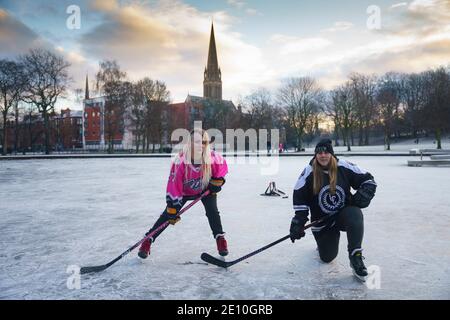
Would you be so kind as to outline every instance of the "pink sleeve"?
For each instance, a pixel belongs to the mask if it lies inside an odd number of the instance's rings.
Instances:
[[[181,207],[183,196],[183,191],[184,169],[184,164],[181,160],[179,161],[174,161],[172,164],[166,190],[166,201],[168,205],[177,206]]]
[[[212,177],[216,178],[225,177],[225,176],[228,172],[228,167],[225,158],[219,154],[215,152],[212,152],[211,157],[211,161],[212,161],[211,165]]]

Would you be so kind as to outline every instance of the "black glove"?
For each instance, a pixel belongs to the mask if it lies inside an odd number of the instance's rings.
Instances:
[[[295,213],[297,214],[292,218],[290,229],[290,238],[293,244],[296,240],[298,240],[305,236],[304,228],[305,224],[308,220],[307,216],[308,212],[303,211],[299,211]]]
[[[361,186],[354,195],[353,195],[351,204],[360,208],[364,208],[368,207],[371,201],[375,194],[376,189],[376,185],[367,183]]]
[[[178,211],[179,211],[176,207],[172,207],[168,205],[165,211],[164,210],[164,214],[170,224],[173,225],[182,219],[178,216]]]
[[[221,191],[221,188],[225,182],[225,180],[223,177],[217,178],[213,178],[215,177],[211,178],[209,182],[208,189],[211,193],[217,193]]]

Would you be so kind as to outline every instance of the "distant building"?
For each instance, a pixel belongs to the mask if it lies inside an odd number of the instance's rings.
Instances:
[[[79,149],[83,148],[83,136],[82,115],[82,111],[80,110],[73,111],[68,108],[61,110],[61,114],[54,117],[56,133],[55,131],[55,142],[57,150],[70,150]]]
[[[83,129],[84,133],[83,138],[83,143],[84,149],[91,150],[105,150],[107,147],[110,135],[113,135],[113,139],[114,149],[119,150],[123,149],[127,150],[133,148],[133,135],[131,131],[127,129],[126,117],[122,117],[119,119],[114,114],[114,108],[108,114],[105,112],[106,98],[103,96],[92,98],[90,98],[89,94],[88,77],[86,76],[85,98],[83,101]]]
[[[82,111],[74,111],[67,108],[62,110],[60,114],[53,112],[49,114],[49,146],[51,151],[69,151],[83,148],[82,121]],[[44,121],[40,113],[26,114],[21,117],[16,125],[15,120],[7,120],[8,150],[10,153],[16,148],[16,152],[37,152],[44,151],[45,147],[45,133]]]
[[[104,109],[105,101],[104,97],[90,99],[88,95],[87,98],[83,102],[83,129],[84,133],[83,140],[83,144],[85,149],[104,149],[105,144],[104,127]]]

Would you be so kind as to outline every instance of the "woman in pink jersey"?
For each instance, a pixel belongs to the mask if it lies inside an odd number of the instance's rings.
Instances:
[[[227,243],[225,239],[217,204],[217,193],[221,191],[221,187],[225,182],[224,178],[228,171],[228,167],[224,158],[214,151],[211,151],[210,146],[209,136],[205,130],[197,129],[192,131],[185,146],[172,163],[170,174],[167,186],[166,199],[167,204],[166,208],[154,225],[146,234],[147,235],[166,221],[173,225],[180,220],[178,213],[185,203],[196,198],[206,190],[210,190],[210,194],[202,199],[211,230],[216,241],[219,254],[225,256],[228,254]],[[138,253],[138,256],[144,259],[148,257],[151,245],[164,229],[162,229],[152,237],[142,243]]]

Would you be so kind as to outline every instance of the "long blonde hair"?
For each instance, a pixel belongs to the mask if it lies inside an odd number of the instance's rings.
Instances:
[[[185,165],[192,165],[192,149],[193,137],[196,133],[202,136],[202,145],[204,142],[204,147],[202,151],[201,161],[202,183],[202,190],[204,190],[208,185],[211,178],[211,157],[210,138],[208,134],[205,130],[196,128],[197,129],[192,130],[186,139],[186,143],[183,147],[182,151],[179,153],[178,157],[184,155],[185,159]],[[188,170],[185,170],[185,179],[188,179],[187,174]]]
[[[318,162],[316,157],[313,162],[313,191],[314,195],[318,194],[323,184],[323,169]],[[337,160],[332,156],[329,163],[328,168],[328,172],[330,184],[330,191],[333,196],[336,192],[337,176]]]

